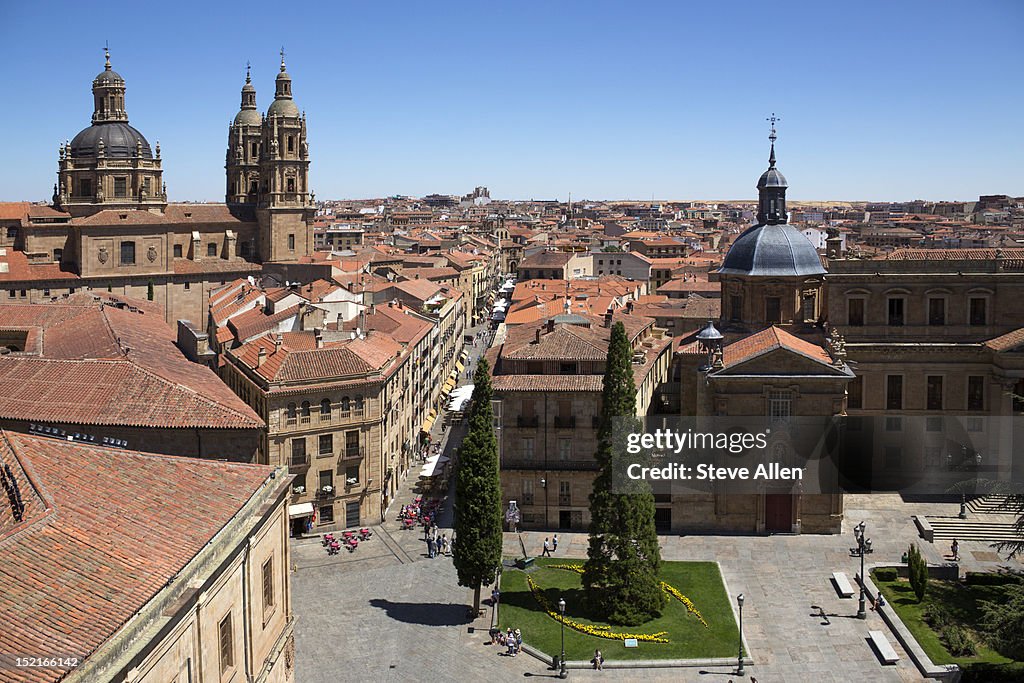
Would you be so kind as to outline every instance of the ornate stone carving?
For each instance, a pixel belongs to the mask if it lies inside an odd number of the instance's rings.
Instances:
[[[147,253],[147,260],[152,263],[156,261],[157,257],[157,250],[155,246],[149,246]]]
[[[101,246],[98,251],[97,258],[100,263],[104,264],[109,260],[109,255],[106,246]]]

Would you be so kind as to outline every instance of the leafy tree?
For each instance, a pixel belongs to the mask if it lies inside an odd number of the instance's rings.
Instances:
[[[595,456],[600,468],[590,496],[591,523],[589,533],[588,558],[584,566],[583,583],[588,600],[608,622],[636,626],[660,615],[667,601],[657,577],[661,559],[654,522],[654,500],[652,492],[645,482],[614,477],[615,466],[625,454],[624,434],[639,431],[640,425],[635,416],[636,390],[631,363],[632,352],[623,324],[619,322],[613,326],[603,382],[602,406],[598,431],[598,449]]]
[[[604,252],[619,253],[624,251],[620,246],[614,245],[607,245],[601,250]]]
[[[919,603],[922,601],[926,592],[929,579],[927,565],[916,544],[912,544],[909,549],[908,554],[908,577],[912,588]]]
[[[459,585],[474,589],[473,614],[479,611],[481,584],[489,585],[494,581],[501,564],[502,538],[502,512],[496,438],[493,427],[492,390],[488,362],[481,358],[474,375],[475,385],[469,419],[469,430],[459,447],[459,464],[456,479],[455,522],[454,529],[457,540],[453,550],[453,559]]]
[[[980,606],[982,613],[981,625],[985,633],[985,638],[1000,654],[1018,661],[1024,660],[1024,584],[1012,584],[1006,586],[1003,599],[998,602],[983,601]]]

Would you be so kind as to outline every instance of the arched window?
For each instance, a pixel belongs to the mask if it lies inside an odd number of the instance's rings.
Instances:
[[[308,401],[304,401],[301,406],[301,416],[305,418],[309,417],[311,413],[311,406]]]
[[[362,395],[357,395],[355,398],[355,410],[357,414],[361,414],[364,409],[364,399]]]
[[[351,408],[350,401],[349,397],[346,396],[341,399],[340,405],[340,409],[343,414],[349,413]]]
[[[296,420],[297,414],[296,403],[289,403],[287,407],[287,422],[293,424]]]
[[[322,418],[329,418],[331,414],[331,403],[330,399],[326,398],[320,402],[320,414]]]

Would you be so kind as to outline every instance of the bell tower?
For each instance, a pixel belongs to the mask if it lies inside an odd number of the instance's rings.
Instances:
[[[229,128],[226,162],[226,203],[230,205],[249,205],[254,206],[258,203],[260,169],[259,165],[262,130],[262,116],[257,109],[255,89],[251,81],[250,69],[247,64],[246,80],[241,90],[241,106]]]
[[[292,97],[292,80],[287,72],[282,48],[280,70],[276,78],[275,98],[262,122],[259,164],[259,187],[257,216],[259,224],[259,252],[262,261],[294,261],[313,252],[312,224],[315,208],[308,184],[309,157],[305,115],[299,111]]]

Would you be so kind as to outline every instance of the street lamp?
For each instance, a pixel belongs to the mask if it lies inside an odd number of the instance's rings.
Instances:
[[[865,530],[866,526],[864,520],[854,527],[854,533],[861,562],[860,579],[859,606],[857,614],[857,618],[862,619],[866,619],[865,603],[864,559],[865,553],[870,547],[870,540],[866,538]]]
[[[566,604],[564,598],[560,598],[558,604],[559,612],[562,617],[560,621],[561,627],[561,644],[560,665],[559,678],[566,679],[568,674],[566,666],[566,659],[564,641],[564,619]]]
[[[739,640],[737,676],[744,676],[743,648],[743,629],[742,612],[744,601],[744,596],[741,592],[737,597],[737,601],[739,612]]]

